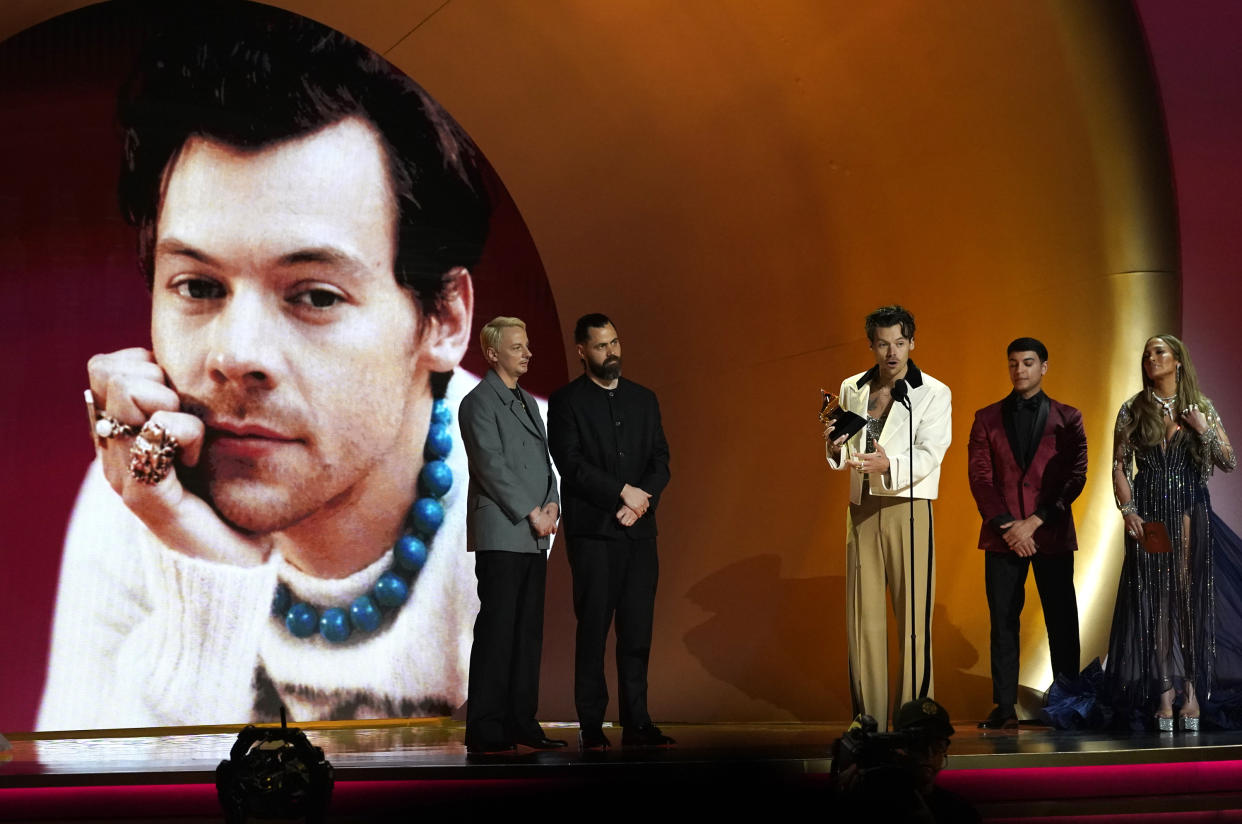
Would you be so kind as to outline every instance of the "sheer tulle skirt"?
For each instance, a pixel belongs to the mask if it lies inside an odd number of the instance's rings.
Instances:
[[[1152,554],[1128,540],[1104,668],[1096,659],[1077,679],[1059,678],[1050,691],[1041,720],[1062,729],[1149,729],[1162,692],[1171,686],[1177,690],[1179,703],[1186,698],[1186,684],[1193,683],[1205,725],[1230,729],[1242,728],[1242,539],[1211,511],[1206,489],[1200,485],[1188,500],[1165,499],[1167,511],[1160,513],[1174,523],[1144,514],[1145,520],[1162,520],[1169,528],[1173,552]]]
[[[1213,513],[1211,523],[1214,551],[1215,574],[1214,585],[1214,663],[1209,693],[1205,688],[1201,702],[1201,714],[1204,720],[1213,726],[1228,729],[1242,729],[1242,539],[1227,525]]]

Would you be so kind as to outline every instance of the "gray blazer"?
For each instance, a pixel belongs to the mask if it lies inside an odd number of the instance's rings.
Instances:
[[[534,398],[522,388],[518,389],[528,409],[522,406],[494,370],[489,370],[482,380],[461,402],[458,414],[460,429],[468,461],[470,478],[467,502],[467,549],[534,553],[549,548],[549,537],[537,537],[527,517],[532,510],[552,502],[560,503],[548,450],[545,426]]]

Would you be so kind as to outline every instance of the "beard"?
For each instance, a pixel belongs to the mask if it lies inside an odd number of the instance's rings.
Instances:
[[[318,510],[323,504],[323,493],[316,488],[328,473],[313,462],[304,466],[305,449],[295,449],[293,466],[288,465],[291,456],[281,454],[275,459],[222,457],[212,448],[214,436],[210,427],[205,434],[200,459],[195,467],[177,466],[177,476],[187,491],[199,497],[230,527],[251,535],[269,534],[293,526]],[[261,395],[225,390],[210,399],[181,394],[181,410],[208,423],[216,412],[239,421],[262,420],[265,425],[282,431],[301,432],[308,428],[299,415]]]
[[[321,509],[324,504],[315,494],[315,477],[297,473],[273,472],[254,461],[216,460],[206,452],[196,467],[179,467],[177,476],[187,491],[200,497],[228,526],[248,535],[264,535],[288,529]]]
[[[605,359],[604,363],[598,364],[589,360],[586,361],[587,368],[592,375],[602,381],[610,382],[619,378],[622,370],[622,361],[620,356],[613,356]]]

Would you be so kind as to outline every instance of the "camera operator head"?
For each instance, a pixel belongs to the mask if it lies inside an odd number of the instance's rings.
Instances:
[[[834,811],[845,819],[866,819],[887,821],[980,822],[980,815],[967,800],[936,785],[936,777],[945,766],[950,739],[955,732],[946,710],[934,700],[926,698],[905,703],[895,714],[893,732],[880,732],[873,717],[860,715],[843,736],[833,743],[832,764]]]
[[[936,777],[945,766],[951,736],[956,732],[950,722],[948,712],[937,702],[928,697],[904,703],[894,718],[894,731],[904,736],[907,742],[903,748],[915,772],[916,789],[925,795],[932,791]]]

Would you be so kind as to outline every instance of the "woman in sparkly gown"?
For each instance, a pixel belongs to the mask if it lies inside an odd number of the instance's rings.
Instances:
[[[1114,723],[1143,728],[1154,713],[1158,730],[1198,730],[1201,695],[1208,704],[1217,681],[1218,573],[1224,571],[1229,579],[1220,583],[1234,591],[1238,578],[1236,538],[1212,513],[1206,484],[1215,467],[1227,472],[1236,468],[1236,457],[1214,406],[1199,391],[1196,375],[1184,343],[1171,335],[1159,335],[1147,340],[1141,362],[1143,390],[1123,403],[1116,420],[1112,473],[1115,498],[1124,520],[1125,553],[1111,629],[1104,681]],[[1170,552],[1148,552],[1140,542],[1147,522],[1159,522],[1168,529]],[[1232,612],[1242,605],[1222,604]]]

